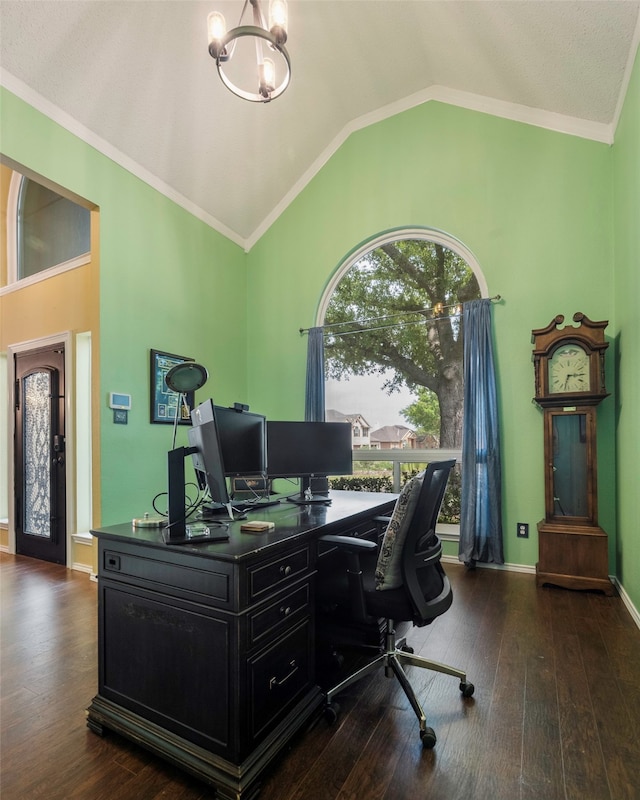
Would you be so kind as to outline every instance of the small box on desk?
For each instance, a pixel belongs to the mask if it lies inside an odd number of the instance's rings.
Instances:
[[[259,521],[255,520],[242,523],[241,526],[241,532],[260,533],[276,529],[275,528],[275,523],[266,521]]]

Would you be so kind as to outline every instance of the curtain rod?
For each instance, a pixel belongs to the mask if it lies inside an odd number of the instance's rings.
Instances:
[[[367,324],[378,321],[383,321],[392,319],[399,317],[427,312],[431,312],[431,319],[452,319],[460,316],[461,312],[448,315],[445,317],[439,316],[440,312],[446,309],[459,308],[463,307],[465,303],[456,303],[448,305],[437,304],[432,308],[425,308],[388,315],[360,320],[352,320],[330,324],[325,326],[320,326],[324,332],[331,328],[354,324]],[[334,334],[337,336],[342,336],[393,327],[423,323],[425,319],[410,321],[393,323],[389,325],[382,325]],[[487,298],[493,302],[499,302],[502,298],[500,294]],[[299,328],[300,335],[309,332],[310,328]],[[438,317],[434,315],[434,309],[438,309]]]

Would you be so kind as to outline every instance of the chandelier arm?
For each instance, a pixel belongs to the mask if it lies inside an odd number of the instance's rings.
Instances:
[[[243,37],[252,36],[267,41],[275,52],[280,53],[286,64],[286,73],[280,85],[270,92],[266,97],[256,92],[249,92],[238,87],[225,75],[223,67],[224,60],[219,55],[215,60],[220,78],[226,87],[237,96],[252,102],[267,102],[276,98],[285,91],[290,81],[291,71],[290,58],[285,46],[278,44],[275,36],[261,27],[245,25],[233,29],[227,33],[221,41],[221,53],[225,50],[226,46]]]
[[[268,30],[267,26],[260,4],[259,0],[250,0],[251,4],[253,7],[253,17],[254,25],[264,28],[266,30]]]
[[[258,37],[255,37],[255,41],[256,57],[258,67],[264,64],[264,54],[262,44],[262,38]]]

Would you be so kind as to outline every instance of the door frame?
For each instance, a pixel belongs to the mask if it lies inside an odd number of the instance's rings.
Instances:
[[[65,495],[66,509],[66,528],[65,532],[66,550],[66,567],[71,569],[73,561],[72,533],[76,525],[76,510],[75,493],[76,489],[75,436],[75,373],[72,367],[75,363],[74,338],[70,330],[59,334],[12,344],[7,347],[8,393],[8,442],[8,552],[16,554],[15,509],[15,474],[14,451],[15,419],[15,362],[14,355],[62,343],[64,347],[65,391],[65,405],[66,491]]]

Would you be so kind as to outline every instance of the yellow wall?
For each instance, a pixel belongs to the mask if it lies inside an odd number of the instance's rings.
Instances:
[[[0,296],[0,352],[6,353],[10,346],[66,332],[74,334],[90,332],[92,344],[92,463],[94,524],[98,524],[100,515],[99,382],[99,211],[94,209],[91,213],[91,262],[87,264]],[[7,267],[6,244],[6,201],[11,172],[6,166],[0,166],[0,198],[2,242],[0,260],[0,284],[6,285]],[[94,568],[93,547],[73,544],[71,562]],[[0,529],[0,546],[8,547],[8,532]],[[75,475],[68,475],[67,480],[75,481]]]

